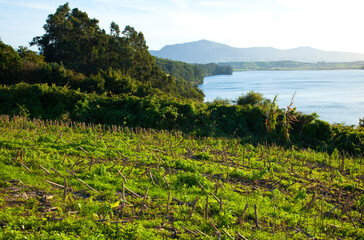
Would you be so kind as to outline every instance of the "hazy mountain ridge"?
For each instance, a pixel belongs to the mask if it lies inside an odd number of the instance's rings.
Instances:
[[[267,47],[236,48],[227,45],[206,40],[199,40],[199,41],[169,45],[166,46],[159,50],[150,50],[150,52],[153,56],[191,63],[229,62],[250,61],[277,61],[286,60],[306,62],[318,62],[322,61],[327,62],[345,62],[360,61],[364,60],[364,54],[350,52],[326,51],[316,49],[309,47],[300,47],[286,50],[282,50],[275,48]]]

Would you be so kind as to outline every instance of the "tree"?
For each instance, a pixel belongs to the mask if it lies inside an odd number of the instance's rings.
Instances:
[[[120,69],[126,73],[142,81],[150,80],[154,67],[156,66],[153,58],[149,52],[143,34],[137,31],[132,27],[126,26],[122,33],[124,37],[120,37],[120,30],[118,25],[113,21],[110,26],[110,36],[98,26],[99,21],[95,19],[90,19],[86,13],[79,10],[77,8],[70,10],[68,3],[58,7],[55,13],[49,15],[44,26],[45,34],[34,38],[30,45],[37,45],[41,54],[44,54],[46,62],[52,62],[63,63],[65,67],[87,74],[96,74],[101,69],[105,70],[111,67],[114,69]]]
[[[46,23],[43,27],[46,32],[43,36],[34,37],[31,46],[38,45],[41,55],[43,53],[47,62],[63,62],[66,67],[85,73],[93,73],[98,71],[96,65],[99,52],[101,53],[106,40],[106,33],[98,27],[98,20],[88,18],[87,13],[81,11],[76,8],[71,11],[68,3],[63,5],[58,7],[55,14],[50,14],[47,19]]]
[[[258,105],[262,105],[264,100],[265,99],[261,93],[253,91],[251,91],[245,94],[242,94],[237,100],[237,105],[251,105],[255,106]]]
[[[99,73],[112,69],[119,72],[122,76],[114,81],[118,89],[117,92],[124,92],[128,89],[135,89],[136,86],[149,90],[142,93],[150,92],[149,87],[158,89],[165,93],[176,93],[185,96],[178,91],[180,89],[198,99],[202,99],[202,94],[196,91],[192,85],[184,83],[178,84],[174,78],[165,74],[156,64],[153,56],[149,53],[144,36],[141,32],[137,32],[133,27],[127,25],[121,35],[119,26],[113,21],[110,25],[110,35],[98,27],[98,20],[94,19],[90,19],[86,13],[79,10],[77,8],[70,10],[68,3],[58,7],[55,13],[49,15],[44,26],[45,34],[34,38],[30,45],[37,45],[41,54],[45,56],[45,61],[58,63],[66,68],[85,75],[87,77],[92,77],[96,82],[102,83]]]
[[[120,34],[120,29],[118,25],[113,21],[112,21],[110,25],[110,35],[113,36],[119,36]]]
[[[41,65],[45,64],[43,55],[40,55],[36,52],[31,50],[26,47],[20,46],[17,50],[17,52],[19,55],[23,63]]]
[[[21,73],[23,69],[23,65],[20,57],[16,51],[9,45],[4,44],[0,39],[0,84],[7,83],[12,83],[16,82]]]

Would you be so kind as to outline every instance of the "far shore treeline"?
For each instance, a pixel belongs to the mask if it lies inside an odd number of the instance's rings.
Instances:
[[[87,14],[76,8],[71,10],[66,3],[57,9],[55,13],[49,15],[44,26],[45,34],[34,38],[30,44],[39,48],[39,54],[24,47],[20,47],[16,50],[0,41],[0,114],[26,116],[32,118],[50,119],[121,125],[131,127],[140,127],[178,131],[197,136],[220,136],[235,137],[247,142],[272,142],[289,147],[296,146],[331,152],[336,149],[343,153],[359,155],[364,151],[364,131],[362,127],[335,125],[319,120],[315,114],[305,115],[290,106],[286,109],[279,109],[275,102],[267,99],[254,103],[250,102],[233,105],[227,101],[219,99],[209,103],[203,103],[204,94],[197,86],[205,76],[219,74],[232,74],[232,66],[220,66],[216,64],[193,65],[154,57],[149,53],[143,34],[127,25],[122,32],[115,22],[111,23],[109,33],[99,28],[98,20],[89,18]]]

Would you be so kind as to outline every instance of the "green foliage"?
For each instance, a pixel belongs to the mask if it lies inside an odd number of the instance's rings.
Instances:
[[[218,219],[218,225],[222,227],[229,227],[234,224],[234,215],[233,217],[232,212],[228,211],[229,212],[219,212]]]
[[[178,61],[168,60],[170,59],[155,58],[157,65],[166,73],[171,75],[178,79],[182,78],[183,79],[193,84],[199,84],[203,83],[204,77],[208,76],[225,74],[230,75],[232,74],[232,68],[229,66],[222,66],[214,63],[206,64],[190,64]]]
[[[205,77],[204,73],[201,68],[195,65],[190,64],[178,61],[168,60],[170,59],[155,58],[156,64],[166,73],[171,75],[177,79],[181,78],[193,84],[199,84],[203,83],[204,75]]]
[[[24,70],[15,77],[6,79],[6,84],[15,84],[20,82],[35,83],[42,83],[55,84],[59,86],[66,86],[72,89],[76,90],[78,89],[84,92],[95,92],[99,94],[107,93],[120,94],[127,94],[142,97],[157,94],[168,95],[172,93],[181,98],[189,98],[199,100],[199,101],[203,99],[203,93],[195,87],[182,79],[176,81],[173,77],[161,77],[170,83],[165,84],[159,83],[158,87],[148,83],[144,83],[134,78],[120,70],[115,70],[111,68],[104,70],[100,69],[98,73],[87,76],[83,74],[66,68],[63,64],[53,63],[49,64],[42,61],[43,57],[34,53],[34,52],[22,48],[18,51],[21,52]]]
[[[94,19],[89,19],[86,13],[80,11],[76,8],[71,11],[67,2],[66,4],[59,6],[55,14],[50,14],[44,26],[46,33],[42,36],[35,37],[30,45],[38,45],[47,62],[62,62],[69,68],[88,73],[97,71],[95,66],[99,60],[98,57],[99,52],[104,49],[97,49],[104,44],[106,35],[98,26],[98,20]]]
[[[307,234],[319,239],[341,238],[346,239],[361,239],[364,235],[361,213],[364,204],[362,176],[364,170],[361,166],[362,157],[349,157],[336,150],[331,154],[296,148],[285,148],[272,144],[257,145],[247,144],[236,138],[195,137],[175,131],[171,132],[149,129],[67,122],[33,119],[0,115],[0,209],[1,239],[135,239],[179,239],[204,238],[196,229],[213,238],[218,237],[211,221],[219,232],[223,233],[222,238],[228,238],[225,232],[233,236],[236,231],[250,239],[283,239],[290,238],[307,240]],[[50,184],[46,180],[62,185],[66,179],[68,185],[67,194],[64,200],[64,189]],[[79,108],[92,109],[92,99],[79,102]],[[321,188],[330,189],[329,194]],[[242,215],[245,204],[248,208]],[[296,230],[300,229],[308,234],[301,233]],[[195,231],[197,235],[185,230]],[[255,209],[258,217],[256,222]]]
[[[201,153],[200,153],[196,155],[196,158],[201,160],[206,161],[210,160],[211,157],[209,153],[205,152]]]
[[[298,191],[295,197],[296,200],[302,200],[306,199],[308,195],[307,194],[305,189],[302,189]]]
[[[197,64],[197,68],[198,67],[203,70],[204,76],[221,75],[231,75],[233,71],[232,67],[230,66],[224,66],[213,63],[208,63],[210,64]]]
[[[0,83],[3,84],[7,84],[19,78],[20,75],[23,69],[23,65],[20,57],[14,49],[9,45],[4,44],[0,39]]]
[[[239,105],[250,105],[254,106],[261,105],[263,104],[264,98],[262,94],[254,91],[250,91],[249,93],[243,94],[238,98],[236,103]]]
[[[364,151],[364,132],[362,128],[356,129],[349,127],[332,126],[325,122],[317,120],[315,116],[298,113],[294,111],[287,113],[276,108],[274,104],[260,106],[242,105],[224,105],[219,102],[205,104],[192,102],[182,102],[176,99],[166,98],[159,96],[141,98],[127,94],[116,95],[105,93],[101,95],[93,93],[80,92],[66,87],[51,86],[44,84],[37,84],[31,85],[23,83],[11,86],[0,86],[0,114],[22,115],[33,118],[54,119],[66,119],[76,121],[82,121],[94,123],[122,125],[132,127],[141,127],[182,131],[199,136],[230,136],[240,137],[243,141],[256,142],[268,141],[290,146],[310,147],[318,150],[332,152],[336,148],[351,154],[359,154]],[[109,79],[107,84],[100,80],[99,84],[89,85],[88,88],[98,89],[101,85],[106,86],[119,79],[130,79],[111,71],[107,71],[102,73]],[[62,70],[62,66],[58,65],[56,75],[69,74]],[[287,114],[296,119],[287,127]]]
[[[183,98],[191,98],[199,101],[203,100],[203,93],[187,81],[169,76],[156,65],[154,58],[150,54],[142,33],[129,26],[125,27],[120,36],[119,26],[113,21],[110,27],[110,35],[98,27],[98,19],[90,19],[86,13],[81,11],[76,8],[71,10],[68,3],[58,7],[55,13],[49,15],[44,26],[45,34],[34,38],[31,44],[39,47],[40,52],[48,63],[56,63],[60,65],[51,64],[34,73],[32,79],[26,78],[20,80],[25,82],[38,83],[42,82],[53,83],[62,86],[67,85],[74,89],[79,88],[83,91],[100,93],[109,92],[116,94],[125,93],[138,96],[146,96],[161,93]],[[31,58],[33,64],[42,60],[39,55],[37,59],[33,53]],[[29,55],[29,51],[20,48],[23,55]],[[63,75],[57,74],[57,70],[63,70]]]
[[[198,182],[206,188],[210,188],[211,187],[211,183],[207,182],[209,181],[199,173],[194,173],[189,172],[185,173],[181,173],[176,176],[176,186],[183,186],[190,187],[194,186],[199,187],[199,186]]]
[[[34,51],[30,50],[26,47],[20,46],[17,50],[17,52],[22,60],[23,63],[26,64],[32,64],[40,66],[44,64],[44,56],[40,55]],[[29,65],[28,67],[30,68]]]

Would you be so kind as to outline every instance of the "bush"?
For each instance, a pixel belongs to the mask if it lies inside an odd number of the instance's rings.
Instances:
[[[259,105],[263,105],[263,102],[265,98],[264,99],[263,94],[253,91],[251,91],[245,94],[242,94],[237,100],[237,105],[250,105],[254,106]]]
[[[23,65],[20,57],[16,51],[10,46],[5,44],[0,40],[0,84],[11,84],[17,81],[23,69]]]

